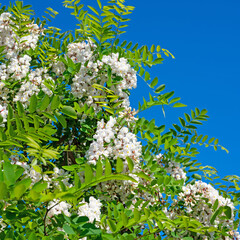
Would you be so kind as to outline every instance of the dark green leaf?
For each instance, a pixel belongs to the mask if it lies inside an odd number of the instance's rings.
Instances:
[[[159,93],[165,89],[165,84],[161,85],[160,86],[156,88],[155,93]]]

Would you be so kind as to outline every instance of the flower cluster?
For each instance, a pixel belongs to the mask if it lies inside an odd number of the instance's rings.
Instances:
[[[135,134],[131,133],[127,127],[121,127],[117,122],[117,118],[110,117],[110,119],[106,124],[103,119],[98,122],[96,134],[93,136],[96,140],[92,142],[89,149],[87,153],[88,162],[95,165],[99,158],[108,158],[115,159],[120,158],[126,160],[129,156],[135,163],[139,163],[142,149],[141,144],[137,139]],[[125,165],[127,168],[127,160]]]
[[[153,201],[154,197],[150,194],[139,189],[139,184],[146,186],[147,182],[133,174],[141,171],[141,164],[140,159],[142,152],[142,148],[141,144],[137,139],[136,135],[130,132],[128,128],[120,126],[116,118],[110,117],[109,121],[106,124],[103,119],[97,123],[97,129],[95,135],[93,136],[96,140],[92,142],[89,149],[87,153],[87,158],[89,163],[96,165],[97,161],[107,158],[113,163],[119,158],[123,159],[123,172],[125,173],[129,172],[127,158],[129,158],[133,161],[134,165],[133,171],[129,175],[134,178],[138,182],[127,181],[129,180],[120,181],[114,180],[101,183],[97,186],[97,190],[98,190],[104,194],[99,199],[110,200],[120,200],[124,203],[130,201],[134,204],[136,199],[144,198],[146,200]],[[134,196],[134,198],[129,198],[130,196]]]
[[[19,37],[15,32],[16,28],[19,29],[19,25],[14,24],[14,22],[10,19],[14,17],[10,14],[11,13],[5,12],[0,15],[0,46],[5,46],[5,51],[4,49],[5,57],[8,59],[12,59],[10,58],[16,59],[19,55],[20,52],[24,50],[35,49],[41,33],[41,30],[37,24],[29,23],[31,24],[26,24],[25,29],[26,27],[26,31],[23,37]]]
[[[184,213],[193,218],[197,220],[203,224],[203,226],[208,227],[212,226],[217,228],[219,224],[226,227],[230,229],[234,229],[233,227],[234,215],[233,217],[234,206],[230,198],[225,198],[219,194],[219,192],[211,186],[211,185],[201,181],[197,181],[192,185],[188,184],[182,188],[182,192],[178,196],[177,200],[170,210],[164,209],[166,215],[173,219],[177,218],[178,215]],[[222,207],[228,207],[231,211],[231,218],[229,219],[223,218],[224,214],[223,213],[217,216],[213,224],[212,225],[210,220],[214,212],[213,206],[217,200],[218,204],[217,208]],[[213,231],[211,238],[204,238],[207,239],[215,239]],[[179,208],[176,206],[180,203],[184,204]],[[233,234],[237,235],[237,231]]]
[[[100,109],[98,102],[102,101],[98,96],[106,97],[103,91],[96,89],[91,86],[94,84],[99,84],[104,86],[109,78],[109,67],[111,70],[111,77],[113,80],[116,79],[114,84],[109,88],[114,92],[114,94],[120,96],[118,101],[122,100],[121,107],[129,107],[129,99],[128,95],[123,91],[127,89],[131,89],[136,87],[137,83],[136,71],[128,64],[127,59],[123,58],[119,58],[119,53],[113,53],[110,55],[104,55],[101,60],[96,60],[98,56],[95,54],[96,47],[93,43],[89,41],[90,42],[72,43],[68,45],[68,51],[67,55],[73,62],[77,63],[81,63],[81,67],[79,71],[72,80],[71,89],[72,94],[77,98],[83,100],[83,102],[88,104],[88,106],[92,106],[97,113]]]
[[[97,185],[96,189],[102,193],[99,197],[102,200],[108,201],[119,200],[124,204],[131,200],[134,205],[135,202],[133,202],[137,197],[141,196],[140,192],[139,191],[139,195],[136,196],[134,190],[138,189],[138,183],[126,180],[119,181],[117,180],[111,180]],[[131,176],[136,180],[139,182],[140,180],[141,179],[131,174],[128,174]],[[128,197],[132,195],[134,195],[134,199],[130,198]]]
[[[89,203],[84,200],[80,202],[79,201],[78,215],[81,216],[86,216],[89,218],[89,222],[93,223],[95,221],[99,222],[100,221],[101,209],[102,204],[101,204],[100,200],[96,199],[95,198],[91,196],[89,199]],[[70,210],[72,206],[68,203],[64,201],[54,200],[50,202],[48,206],[48,214],[47,212],[48,220],[49,225],[51,221],[52,220],[50,220],[53,216],[61,214],[63,214],[67,216],[70,216],[71,215]]]
[[[138,113],[137,112],[136,110],[131,108],[132,107],[126,107],[124,110],[119,113],[119,118],[125,119],[123,120],[126,121],[127,126],[130,127],[131,127],[131,125],[132,123],[135,127],[135,123],[139,119],[134,116]]]
[[[54,200],[50,202],[48,208],[48,213],[47,215],[49,219],[48,220],[49,225],[51,221],[50,220],[53,216],[61,214],[63,214],[67,216],[70,216],[71,215],[69,211],[69,210],[71,207],[71,205],[64,201],[61,201],[61,202],[58,200]]]
[[[93,223],[95,219],[98,223],[100,221],[101,209],[102,204],[101,204],[100,200],[96,199],[95,198],[91,196],[89,199],[89,203],[88,203],[84,201],[83,200],[80,204],[82,205],[78,208],[78,215],[81,216],[86,216],[88,217],[90,222]]]
[[[201,181],[196,181],[194,185],[188,184],[182,188],[183,192],[179,194],[178,199],[183,201],[187,211],[190,214],[195,218],[206,225],[206,226],[211,225],[210,223],[210,219],[213,213],[213,209],[207,203],[211,204],[211,206],[214,205],[215,201],[218,200],[218,207],[223,206],[228,206],[231,208],[232,212],[233,213],[234,207],[233,202],[232,204],[231,199],[222,197],[217,190],[213,188],[210,184],[205,183]],[[230,220],[222,220],[218,217],[215,221],[214,226],[216,226],[221,222],[222,225],[228,226],[232,224],[233,219],[233,215],[232,213],[232,219]],[[205,198],[209,201],[206,202]]]
[[[105,55],[103,56],[102,61],[105,64],[111,67],[112,73],[114,75],[121,77],[122,79],[117,86],[119,93],[121,93],[122,89],[129,89],[136,88],[137,84],[137,82],[136,71],[128,64],[127,59],[123,58],[124,57],[119,58],[119,53],[111,53],[113,54],[107,56]]]
[[[46,94],[50,96],[52,93],[53,92],[44,85],[45,80],[51,81],[53,86],[53,81],[51,77],[47,74],[47,69],[42,68],[38,68],[34,70],[31,70],[28,76],[28,80],[23,81],[20,88],[14,98],[13,101],[20,101],[23,105],[27,106],[29,104],[29,100],[31,96],[35,94],[37,95],[40,91],[41,90]]]
[[[9,13],[2,13],[0,16],[0,46],[4,46],[3,50],[4,58],[0,65],[0,90],[1,94],[0,99],[0,113],[3,119],[3,122],[6,122],[8,112],[6,109],[7,104],[11,101],[20,101],[26,108],[29,104],[29,99],[34,94],[38,94],[41,90],[46,94],[51,95],[52,91],[45,86],[45,81],[51,82],[51,85],[54,85],[53,80],[47,72],[47,69],[41,67],[39,68],[31,66],[32,58],[25,51],[30,49],[34,50],[38,44],[39,38],[42,33],[42,31],[38,25],[33,23],[27,23],[22,31],[22,37],[19,37],[16,33],[16,29],[20,30],[20,26],[14,22],[15,18]]]
[[[21,80],[21,79],[26,77],[28,72],[29,72],[30,66],[31,57],[27,55],[23,55],[16,58],[11,58],[7,69],[7,73],[10,75],[13,80]]]
[[[90,41],[86,42],[72,43],[68,45],[68,49],[67,56],[75,63],[80,63],[84,64],[87,61],[94,61],[95,57],[94,59],[93,53],[97,46]]]
[[[156,161],[158,161],[158,162],[163,169],[171,176],[177,180],[179,180],[184,179],[182,180],[186,181],[187,177],[185,172],[184,171],[182,167],[181,169],[181,164],[177,162],[167,159],[168,160],[164,159],[162,154],[159,154],[155,156]]]
[[[69,173],[68,172],[58,168],[59,167],[55,167],[53,170],[53,172],[50,176],[50,174],[42,173],[39,168],[39,171],[35,170],[31,165],[26,162],[21,161],[18,155],[13,155],[9,158],[11,159],[11,163],[22,167],[24,169],[23,176],[25,178],[30,178],[31,180],[31,186],[33,186],[33,185],[41,180],[42,180],[48,183],[48,188],[52,186],[59,187],[59,185],[57,181],[59,178],[67,187],[71,187],[72,185],[69,181],[69,176],[68,178]]]

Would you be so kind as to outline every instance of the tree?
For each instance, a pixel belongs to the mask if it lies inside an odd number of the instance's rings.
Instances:
[[[168,50],[153,46],[149,49],[145,46],[139,47],[125,41],[120,43],[119,38],[134,7],[125,5],[123,0],[112,0],[105,6],[97,0],[98,9],[92,6],[86,7],[77,0],[65,0],[63,5],[71,9],[79,24],[74,33],[64,31],[47,25],[48,17],[43,20],[32,18],[33,10],[19,1],[0,9],[0,85],[1,89],[0,104],[1,111],[0,144],[1,167],[0,176],[0,205],[1,239],[128,239],[240,239],[237,231],[239,223],[239,176],[227,176],[222,180],[220,186],[212,181],[218,178],[216,170],[209,166],[202,166],[193,158],[199,153],[194,144],[225,148],[219,145],[217,139],[212,138],[207,141],[208,136],[198,135],[196,126],[208,118],[206,110],[195,109],[179,118],[181,124],[173,124],[173,128],[165,130],[165,126],[156,126],[154,119],[149,121],[144,118],[136,117],[138,113],[154,106],[185,107],[172,92],[164,93],[164,85],[158,86],[158,78],[151,79],[148,69],[163,62],[162,54],[174,57]],[[137,110],[131,109],[129,100],[130,90],[137,86],[137,77],[143,77],[152,92],[148,101],[144,99]],[[58,13],[49,7],[48,14],[53,17]],[[201,182],[202,177],[211,183]],[[223,185],[222,181],[228,181],[228,186]]]

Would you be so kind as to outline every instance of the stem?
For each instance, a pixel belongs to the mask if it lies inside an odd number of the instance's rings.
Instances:
[[[60,203],[56,203],[56,204],[49,208],[50,209],[47,208],[48,204],[46,206],[47,209],[45,214],[44,217],[43,221],[44,223],[44,236],[48,236],[46,229],[47,227],[46,221],[48,212],[53,208],[59,204]]]
[[[136,238],[135,240],[140,239],[143,237],[153,234],[150,232],[150,229],[149,231],[142,235]]]

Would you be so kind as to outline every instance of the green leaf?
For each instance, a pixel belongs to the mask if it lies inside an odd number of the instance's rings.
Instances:
[[[0,182],[0,200],[6,200],[8,193],[7,187],[6,183],[2,182]]]
[[[128,165],[130,172],[132,172],[134,167],[134,164],[131,158],[127,157],[126,157],[128,164]]]
[[[68,224],[64,224],[63,226],[63,230],[68,234],[70,235],[71,234],[75,234],[75,233],[72,227],[71,228]]]
[[[144,62],[147,58],[147,52],[145,47],[142,55],[142,58]]]
[[[35,94],[31,96],[30,100],[29,111],[30,113],[34,113],[36,111],[37,105],[37,98]]]
[[[9,185],[13,185],[15,182],[15,174],[13,166],[10,162],[6,161],[4,161],[3,166],[4,176],[5,174],[6,179],[9,184]]]
[[[0,146],[2,147],[3,146],[16,146],[22,148],[23,146],[17,142],[12,140],[10,141],[11,140],[6,140],[8,141],[0,142]]]
[[[214,212],[217,208],[219,203],[218,199],[216,199],[213,206],[213,207]]]
[[[198,180],[201,180],[203,178],[198,174],[193,174],[192,177]]]
[[[92,7],[88,5],[88,9],[89,8],[97,15],[99,15],[98,11],[93,7]]]
[[[102,165],[101,160],[99,160],[96,165],[96,177],[97,179],[101,177],[102,177],[103,173],[103,169]]]
[[[114,232],[116,231],[116,226],[113,220],[109,219],[107,219],[107,223],[109,226],[111,231]]]
[[[137,43],[133,46],[132,51],[133,52],[137,49],[138,45],[138,43]],[[137,71],[138,71],[138,70],[137,69]]]
[[[92,169],[90,165],[86,164],[85,167],[85,183],[88,183],[92,181],[93,177],[93,173]]]
[[[65,117],[61,114],[59,112],[55,112],[55,115],[57,119],[64,128],[68,127],[67,126],[67,123]]]
[[[150,177],[143,172],[139,172],[134,174],[137,175],[137,176],[146,180],[149,181],[151,180],[151,177]]]
[[[210,219],[210,223],[213,224],[214,224],[214,222],[217,216],[222,212],[223,208],[222,206],[218,208],[213,214]]]
[[[143,75],[145,71],[143,68],[140,68],[139,75],[142,76],[143,76]]]
[[[150,51],[153,52],[155,51],[155,47],[154,43],[151,47]]]
[[[39,109],[42,111],[44,111],[48,106],[50,102],[50,99],[48,95],[45,95],[42,101],[41,101]]]
[[[128,223],[128,219],[127,215],[123,212],[121,212],[121,217],[123,222],[123,226],[124,224],[126,226]]]
[[[51,103],[51,109],[54,110],[58,108],[60,103],[60,99],[58,95],[54,95]]]
[[[97,0],[98,5],[101,10],[102,6],[102,5],[100,0]]]
[[[165,84],[164,84],[160,85],[160,86],[156,88],[155,93],[159,93],[165,89]]]
[[[145,74],[145,79],[144,77],[145,81],[146,81],[150,80],[150,76],[149,72],[146,71]]]
[[[74,185],[76,189],[80,188],[81,186],[80,178],[79,177],[75,169],[74,174]]]
[[[32,232],[28,238],[28,240],[37,240],[37,237],[35,232]],[[20,239],[20,238],[19,237],[19,239]],[[59,240],[60,240],[60,239],[59,238]]]
[[[112,172],[112,168],[110,163],[108,159],[106,160],[105,169],[105,175],[107,176],[111,174]]]
[[[24,112],[24,108],[21,102],[18,101],[17,104],[17,108],[18,114],[21,118],[22,116],[22,115]]]
[[[164,59],[162,58],[158,58],[154,60],[153,63],[154,64],[161,64]]]
[[[14,189],[14,194],[17,199],[20,199],[21,197],[26,191],[27,190],[25,185],[24,184],[21,184],[17,185]]]
[[[207,135],[203,137],[202,142],[203,143],[207,140],[208,136],[209,135]]]
[[[156,76],[151,83],[150,85],[153,89],[158,83],[158,78]]]
[[[232,210],[229,206],[225,206],[224,208],[224,212],[227,218],[230,219],[231,219],[232,215]]]
[[[180,100],[182,98],[179,97],[171,99],[172,100],[168,103],[171,104],[172,104]]]
[[[175,107],[186,107],[187,105],[180,103],[176,103],[172,106]]]
[[[8,105],[8,115],[7,119],[10,120],[13,118],[13,110],[11,105],[9,103]]]
[[[132,45],[132,41],[131,43],[130,41],[126,47],[126,49],[130,49]]]
[[[37,182],[37,184],[36,182],[32,188],[32,190],[36,191],[37,192],[41,192],[45,190],[48,186],[48,183],[46,182],[40,183],[42,182]]]
[[[125,39],[121,44],[120,46],[123,47],[126,45],[127,41]]]
[[[123,171],[124,165],[122,159],[118,157],[117,159],[116,168],[117,173],[121,173]]]
[[[77,114],[74,109],[75,108],[73,108],[69,106],[64,106],[61,111],[62,113],[66,115],[75,119],[77,118]]]
[[[213,136],[208,142],[208,144],[212,143],[215,139]]]
[[[186,125],[186,124],[183,118],[180,117],[179,120],[182,126],[185,127]]]
[[[134,220],[137,222],[140,220],[141,216],[139,211],[135,208],[134,211]]]
[[[56,121],[55,117],[51,114],[50,113],[42,112],[42,114],[46,117],[50,119],[54,122],[56,122]]]

